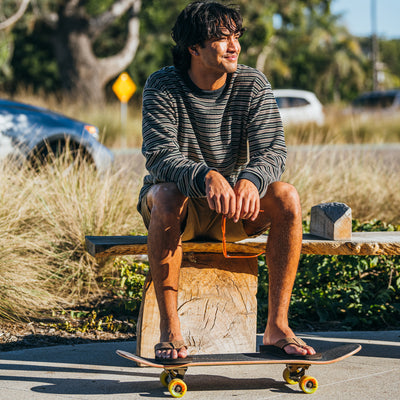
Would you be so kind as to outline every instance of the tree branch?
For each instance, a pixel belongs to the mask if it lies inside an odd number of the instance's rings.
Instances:
[[[139,23],[140,23],[138,15],[141,5],[141,0],[133,0],[135,9],[129,21],[128,31],[128,35],[125,46],[118,54],[99,60],[99,63],[102,69],[104,80],[107,82],[128,66],[134,57],[139,44]]]
[[[127,12],[132,7],[135,13],[140,10],[140,0],[119,0],[114,2],[110,8],[99,16],[90,19],[89,32],[92,36],[97,36],[113,23],[113,21]]]
[[[8,18],[4,21],[0,23],[0,30],[6,29],[16,23],[24,14],[30,2],[30,0],[22,0],[21,4],[19,8],[15,14]]]

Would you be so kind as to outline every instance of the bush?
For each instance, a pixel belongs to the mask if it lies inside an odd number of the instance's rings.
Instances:
[[[398,329],[400,325],[400,256],[336,256],[302,255],[292,296],[289,319],[292,327],[299,330],[318,330],[325,329],[358,330]],[[258,322],[258,328],[260,332],[264,331],[268,312],[268,281],[267,268],[264,255],[259,260]],[[373,221],[363,224],[357,221],[353,221],[353,230],[366,231],[393,230],[396,228],[381,221]]]
[[[114,295],[118,297],[123,304],[126,311],[137,316],[143,296],[143,289],[146,275],[149,270],[148,264],[134,261],[129,263],[129,260],[117,258],[114,263],[114,267],[118,269],[119,275],[117,279],[111,282],[112,284],[112,291]]]

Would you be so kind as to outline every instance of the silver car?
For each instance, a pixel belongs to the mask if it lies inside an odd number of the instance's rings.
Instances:
[[[78,153],[94,164],[98,172],[103,172],[111,167],[113,160],[112,152],[98,141],[99,135],[97,126],[75,120],[47,109],[13,101],[0,99],[0,160],[11,158],[35,162],[43,160],[51,153],[57,156],[68,146],[72,154]]]
[[[314,123],[321,127],[324,124],[325,118],[322,105],[314,93],[309,91],[293,89],[278,89],[273,91],[275,97],[278,105],[282,120],[284,124],[293,124]]]

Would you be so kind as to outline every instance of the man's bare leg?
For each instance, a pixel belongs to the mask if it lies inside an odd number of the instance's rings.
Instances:
[[[179,317],[177,311],[177,303],[179,279],[179,275],[182,258],[181,233],[181,224],[186,212],[186,204],[187,200],[178,190],[174,183],[166,183],[153,186],[146,197],[151,213],[151,219],[148,231],[148,252],[151,274],[154,285],[160,313],[160,342],[170,342],[182,340]],[[157,350],[156,357],[167,358],[185,358],[188,350],[183,346],[180,350]]]
[[[270,225],[270,229],[268,241],[266,248],[266,258],[269,274],[269,293],[268,320],[262,343],[272,346],[285,337],[296,337],[288,324],[288,313],[291,295],[296,275],[302,244],[302,221],[300,201],[296,189],[291,185],[281,182],[275,182],[269,186],[266,195],[261,201],[260,207],[263,211],[254,222],[244,221],[244,227],[248,233],[256,232],[266,226]],[[304,348],[294,345],[288,345],[283,350],[288,353],[300,355],[315,354],[315,350],[308,346]]]

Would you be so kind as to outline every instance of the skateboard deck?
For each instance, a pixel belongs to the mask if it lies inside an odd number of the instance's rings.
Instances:
[[[117,350],[117,354],[141,365],[163,369],[160,378],[161,383],[168,388],[171,395],[176,398],[182,397],[187,392],[187,386],[183,379],[188,367],[203,366],[234,365],[277,364],[287,364],[283,374],[284,380],[289,384],[294,384],[298,383],[303,392],[308,393],[313,393],[317,390],[318,384],[317,380],[310,376],[305,375],[306,370],[312,365],[318,365],[331,364],[340,361],[353,355],[362,349],[360,344],[347,344],[345,345],[337,346],[320,353],[320,357],[316,359],[304,357],[292,357],[283,355],[276,355],[266,352],[200,355],[191,356],[187,359],[172,362],[168,360],[163,360],[148,358],[143,358],[125,351]]]

